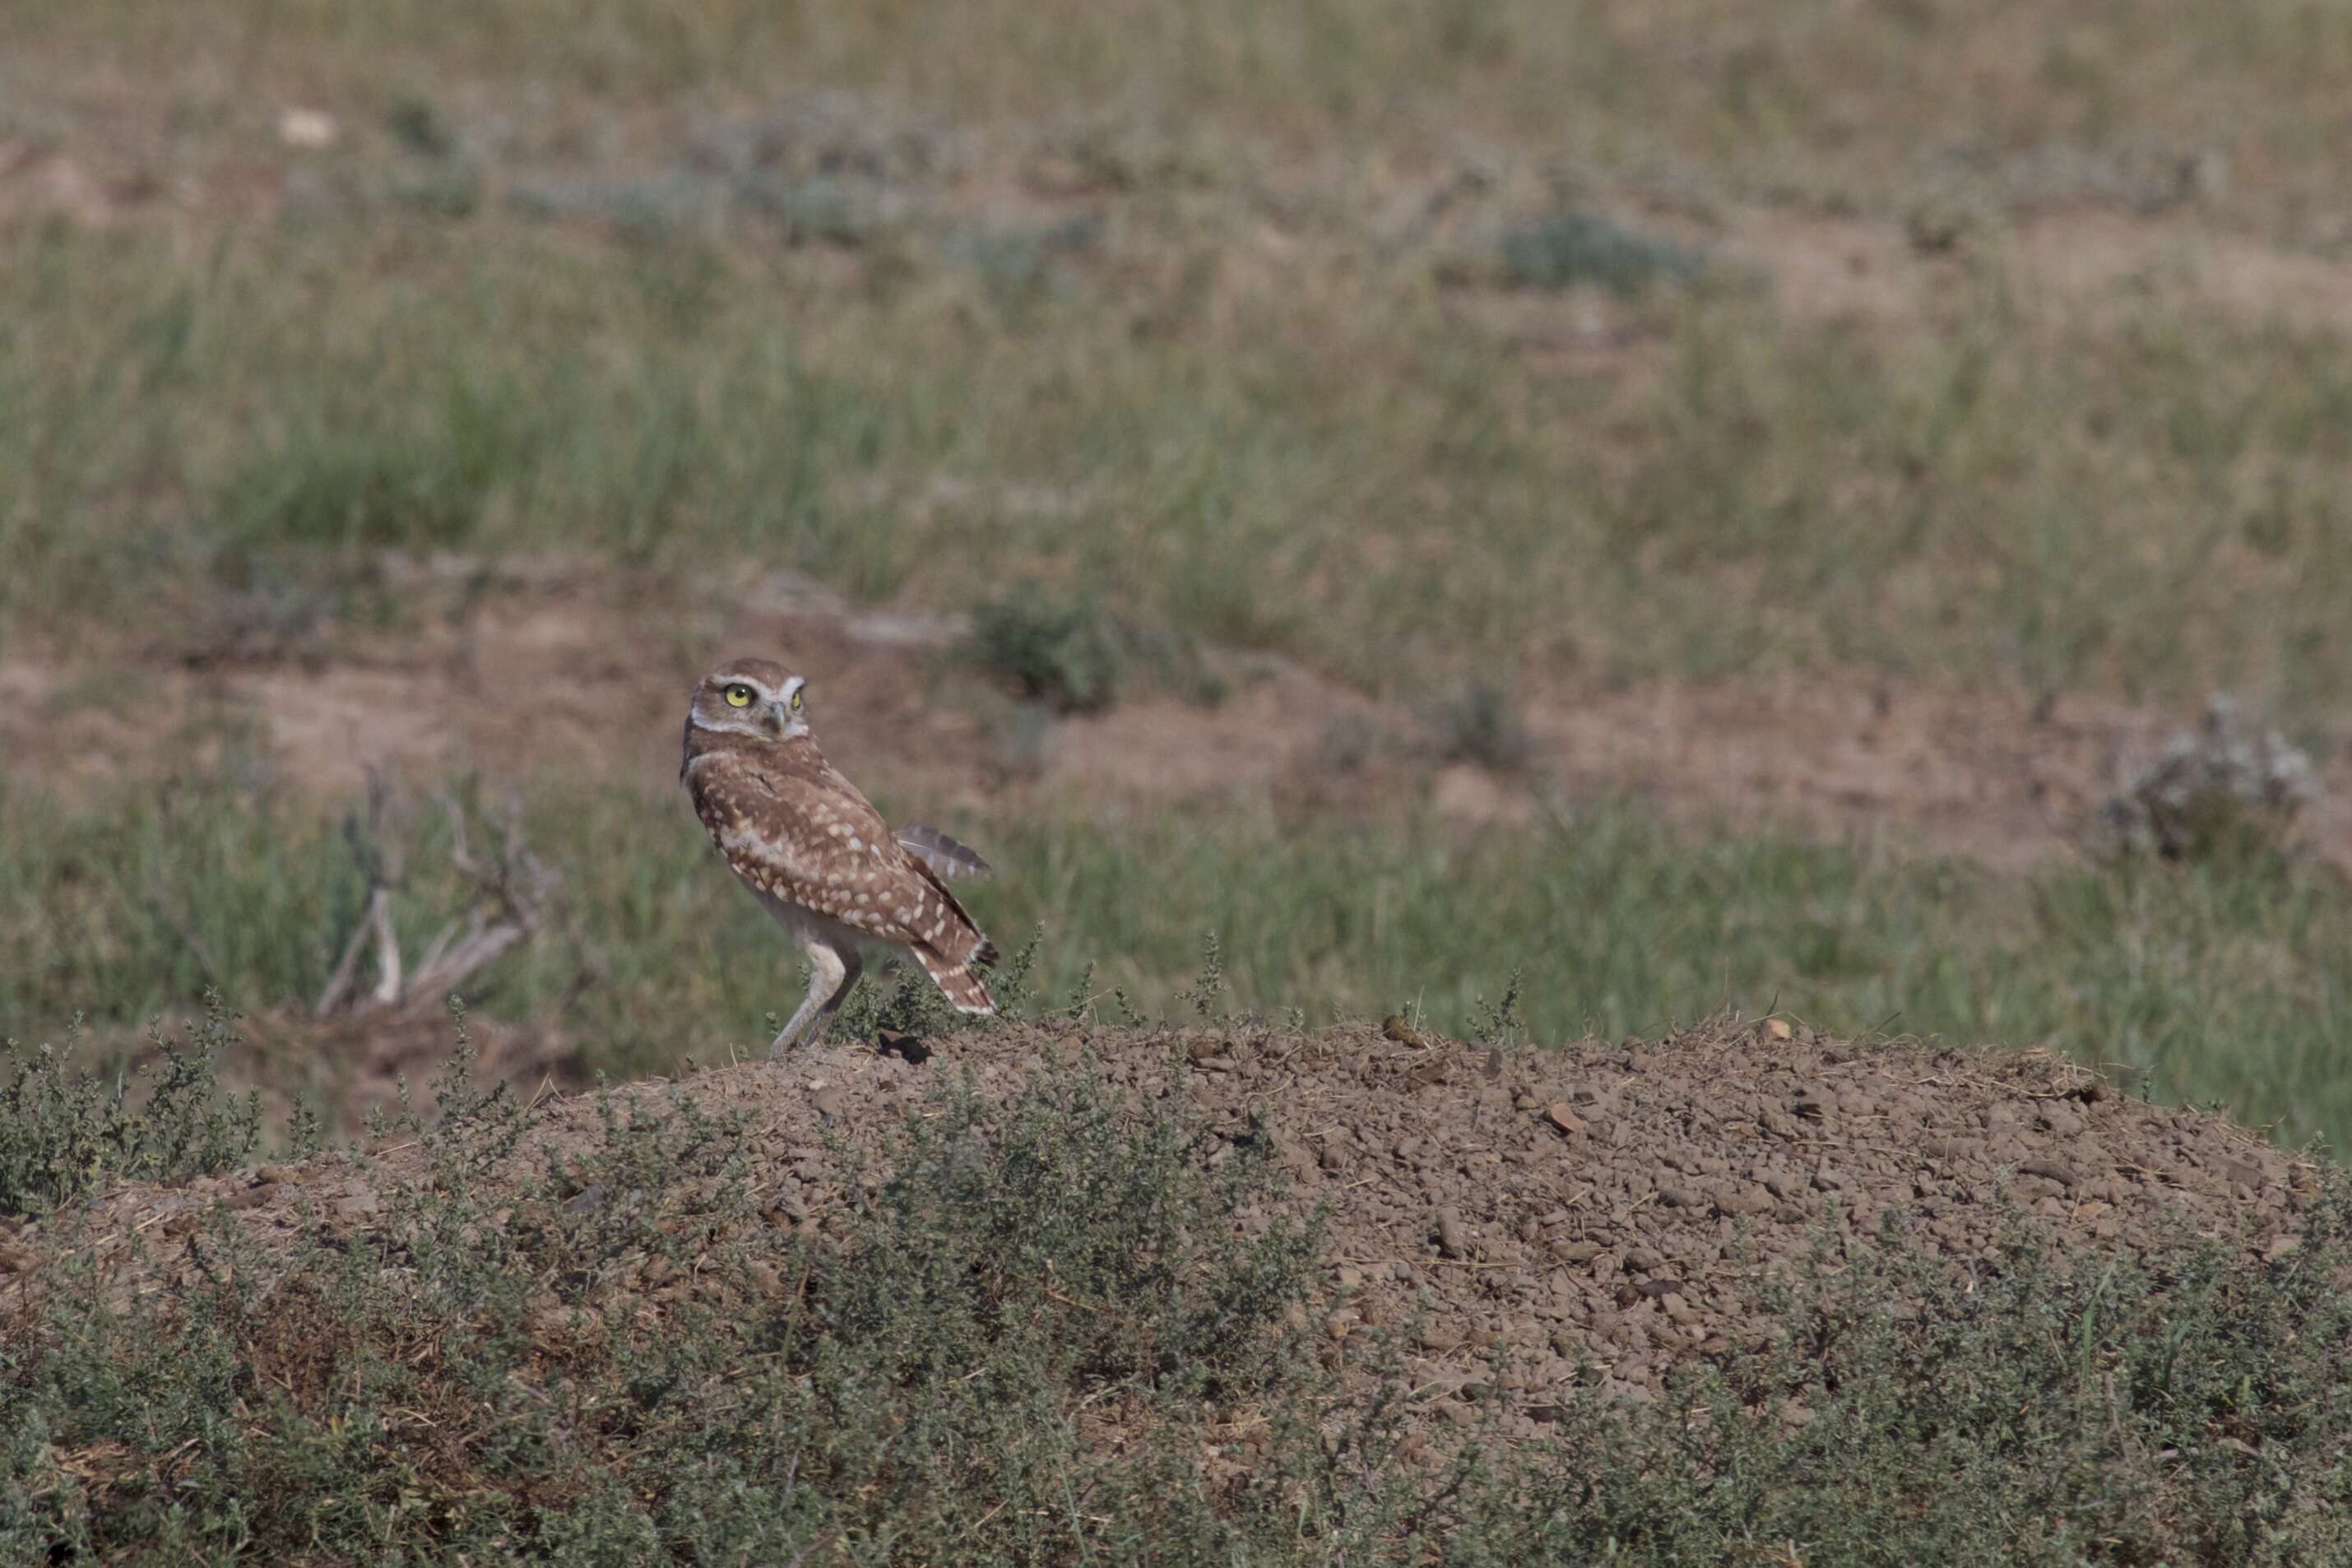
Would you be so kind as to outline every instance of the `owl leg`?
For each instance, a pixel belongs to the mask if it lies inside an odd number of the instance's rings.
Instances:
[[[811,968],[809,985],[804,1000],[772,1041],[769,1056],[772,1060],[794,1045],[805,1042],[827,1000],[833,995],[846,970],[840,954],[829,945],[809,941],[802,948]]]
[[[859,973],[863,963],[854,950],[846,952],[822,942],[811,942],[803,950],[811,966],[809,987],[803,1004],[772,1042],[769,1057],[773,1059],[793,1046],[813,1047]]]
[[[832,951],[840,969],[840,978],[809,1026],[809,1031],[802,1044],[804,1048],[814,1047],[822,1037],[834,1016],[859,980],[863,966],[862,955],[854,947]]]

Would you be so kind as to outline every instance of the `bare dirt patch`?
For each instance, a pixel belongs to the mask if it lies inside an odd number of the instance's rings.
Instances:
[[[2084,203],[1995,222],[1943,247],[1923,245],[1905,224],[1886,218],[1829,216],[1783,209],[1747,208],[1726,215],[1719,234],[1727,255],[1768,278],[1774,300],[1800,319],[1853,321],[1894,326],[1928,322],[1974,268],[1990,265],[2021,299],[2074,312],[2116,302],[2172,302],[2189,310],[2221,310],[2252,324],[2274,320],[2311,330],[2352,331],[2352,268],[2336,258],[2280,247],[2201,221],[2189,214],[2146,217],[2103,204]]]
[[[2084,825],[2116,783],[2118,763],[2151,756],[2189,717],[2082,697],[2054,700],[2020,689],[1959,689],[1852,675],[1700,683],[1665,680],[1616,692],[1551,698],[1531,706],[1528,726],[1573,795],[1630,793],[1678,819],[1797,827],[1832,836],[1886,834],[1900,842],[2015,871],[2078,853]],[[2314,837],[2339,864],[2352,857],[2352,826],[2340,808],[2321,807]],[[2340,759],[2330,758],[2325,770],[2340,796],[2347,780]]]
[[[1472,825],[1521,825],[1600,799],[1632,798],[1680,824],[1869,837],[2016,871],[2071,856],[2125,761],[2148,758],[2192,716],[2095,698],[1883,678],[1860,670],[1533,689],[1518,703],[1529,746],[1524,768],[1507,773],[1446,761],[1412,702],[1379,699],[1286,659],[1218,655],[1230,693],[1214,705],[1142,691],[1100,713],[1057,718],[1023,712],[957,658],[961,617],[853,605],[802,577],[778,573],[739,591],[634,599],[592,567],[504,583],[444,614],[431,607],[432,585],[414,585],[415,628],[341,637],[334,657],[148,663],[135,712],[109,705],[105,654],[0,661],[0,753],[12,775],[69,791],[112,777],[157,777],[250,744],[284,780],[330,801],[354,797],[374,772],[423,781],[465,770],[515,785],[549,776],[629,784],[657,798],[674,789],[682,697],[713,661],[740,652],[780,656],[808,674],[826,748],[870,789],[919,797],[928,812],[1180,806],[1397,820],[1420,810]],[[2352,761],[2337,750],[2318,759],[2326,792],[2305,829],[2329,861],[2352,867]]]
[[[1209,1130],[1196,1154],[1212,1163],[1262,1151],[1286,1171],[1284,1205],[1327,1219],[1321,1329],[1344,1360],[1387,1335],[1404,1348],[1416,1385],[1465,1397],[1433,1402],[1439,1412],[1499,1393],[1533,1430],[1576,1382],[1642,1398],[1676,1362],[1717,1355],[1769,1331],[1758,1287],[1814,1254],[1834,1261],[1900,1216],[1910,1244],[1961,1270],[1997,1267],[2002,1237],[2021,1227],[2064,1258],[2125,1252],[2154,1257],[2206,1239],[2258,1258],[2293,1247],[2322,1170],[2211,1113],[2142,1104],[2104,1079],[2045,1056],[1988,1056],[1906,1043],[1853,1045],[1769,1018],[1757,1025],[1721,1021],[1660,1041],[1496,1050],[1422,1037],[1401,1024],[1300,1035],[1238,1026],[1174,1033],[1020,1026],[949,1038],[922,1065],[848,1043],[785,1062],[727,1068],[615,1092],[620,1119],[666,1114],[669,1094],[748,1119],[754,1182],[772,1226],[815,1237],[838,1233],[862,1193],[830,1139],[877,1157],[906,1117],[935,1114],[934,1087],[966,1073],[984,1101],[1008,1098],[1047,1061],[1094,1068],[1137,1109],[1171,1104]],[[198,1287],[204,1275],[188,1242],[215,1206],[235,1214],[266,1280],[387,1222],[400,1190],[434,1180],[423,1149],[398,1142],[362,1161],[338,1156],[109,1194],[69,1243],[54,1222],[0,1235],[0,1301],[38,1291],[57,1245],[103,1259],[120,1288],[163,1292]],[[517,1180],[562,1165],[603,1135],[599,1103],[587,1097],[550,1100],[507,1173]],[[636,1308],[653,1280],[618,1279],[612,1305]]]

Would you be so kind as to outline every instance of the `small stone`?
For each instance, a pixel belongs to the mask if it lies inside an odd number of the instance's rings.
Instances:
[[[321,151],[332,146],[340,138],[341,127],[334,116],[325,111],[303,107],[289,107],[282,110],[278,118],[278,131],[280,141],[288,146],[305,151]]]
[[[2019,1167],[2020,1173],[2044,1178],[2068,1189],[2074,1186],[2078,1179],[2076,1173],[2067,1165],[2060,1162],[2050,1160],[2034,1160],[2022,1163]]]
[[[2036,1118],[2043,1127],[2060,1137],[2070,1137],[2082,1132],[2084,1125],[2082,1116],[2062,1101],[2044,1101]]]

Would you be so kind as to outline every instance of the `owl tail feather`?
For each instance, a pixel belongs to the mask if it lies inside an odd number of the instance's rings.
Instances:
[[[983,942],[969,962],[951,962],[928,948],[918,946],[911,950],[914,957],[950,1003],[960,1012],[974,1015],[993,1015],[997,1007],[982,978],[972,971],[971,963],[991,961],[994,954],[993,946]]]
[[[943,881],[962,879],[985,879],[993,875],[993,868],[977,852],[937,828],[916,822],[898,828],[896,835],[900,845],[926,865]]]

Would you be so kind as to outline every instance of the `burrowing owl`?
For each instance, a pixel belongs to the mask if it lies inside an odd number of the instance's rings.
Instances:
[[[814,1044],[860,975],[862,947],[883,947],[919,964],[960,1012],[992,1014],[995,1005],[974,965],[994,963],[998,952],[944,885],[950,878],[989,874],[979,856],[936,829],[915,824],[893,832],[866,797],[823,756],[810,731],[805,679],[770,660],[746,658],[721,666],[696,688],[686,723],[681,772],[698,815],[723,857],[809,959],[812,973],[806,998],[772,1044],[771,1058],[795,1043]]]

